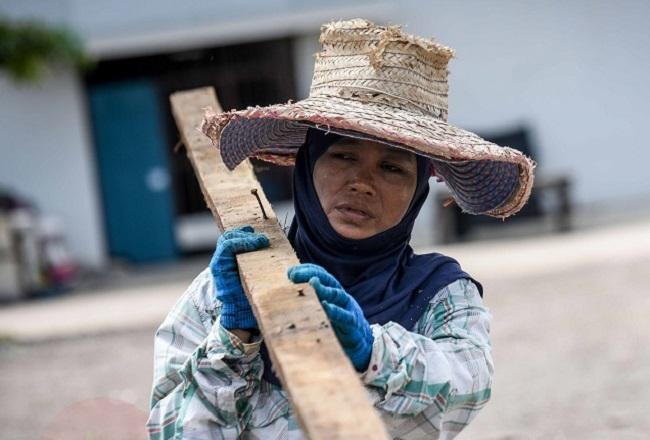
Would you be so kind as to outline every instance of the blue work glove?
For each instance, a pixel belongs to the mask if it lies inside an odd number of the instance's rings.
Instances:
[[[331,322],[336,335],[345,352],[352,362],[357,371],[362,372],[367,369],[370,359],[374,339],[369,323],[365,318],[359,305],[353,297],[347,293],[335,277],[320,266],[309,263],[292,266],[288,272],[289,279],[295,283],[303,283],[308,282],[314,289],[325,311]]]
[[[269,238],[262,233],[255,233],[251,226],[246,225],[241,227],[226,230],[219,238],[216,249],[209,266],[215,282],[216,297],[223,304],[220,319],[221,325],[227,329],[257,329],[258,326],[249,303],[243,290],[237,267],[236,254],[258,250],[269,246]]]

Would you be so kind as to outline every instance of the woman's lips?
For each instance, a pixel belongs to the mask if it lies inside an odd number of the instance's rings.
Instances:
[[[335,208],[343,217],[356,222],[360,222],[374,218],[367,211],[345,204],[344,205],[340,205]]]

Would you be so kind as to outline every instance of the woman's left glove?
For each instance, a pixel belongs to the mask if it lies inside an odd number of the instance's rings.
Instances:
[[[288,272],[289,279],[295,283],[303,283],[308,282],[314,289],[323,307],[331,322],[336,335],[345,352],[352,362],[357,371],[362,372],[367,369],[371,354],[374,340],[370,326],[356,300],[346,292],[337,279],[320,266],[309,263],[292,266]]]
[[[222,305],[220,320],[222,326],[227,329],[257,329],[258,326],[249,303],[244,293],[237,267],[236,254],[261,249],[269,246],[269,238],[262,233],[255,233],[252,227],[247,225],[242,227],[228,229],[219,237],[215,252],[210,263],[210,269],[215,282],[216,292],[216,298],[221,301]]]

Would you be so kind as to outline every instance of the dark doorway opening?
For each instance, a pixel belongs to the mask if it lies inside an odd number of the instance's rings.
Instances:
[[[191,218],[210,216],[191,165],[184,151],[175,147],[180,139],[172,116],[168,96],[176,91],[208,86],[214,87],[223,110],[240,109],[249,106],[274,104],[296,98],[293,64],[292,39],[286,38],[273,40],[220,47],[202,48],[186,51],[157,55],[100,61],[92,72],[86,75],[85,81],[89,97],[97,89],[107,85],[137,82],[150,84],[154,90],[159,124],[163,128],[161,149],[167,158],[171,197],[173,201],[172,224],[178,225]],[[291,199],[291,172],[289,168],[269,166],[261,162],[254,161],[255,170],[271,202]],[[214,248],[214,242],[207,241],[190,244],[182,243],[177,243],[179,255],[207,251]],[[105,216],[116,215],[104,209]],[[95,156],[97,161],[103,160],[99,154]],[[97,127],[94,128],[97,146]],[[99,173],[103,167],[98,162]],[[130,197],[127,192],[122,197]]]

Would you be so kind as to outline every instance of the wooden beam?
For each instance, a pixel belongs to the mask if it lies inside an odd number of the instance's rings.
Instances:
[[[193,165],[205,198],[221,230],[243,224],[250,224],[258,231],[266,233],[271,241],[270,248],[236,256],[245,290],[270,353],[275,371],[288,393],[294,410],[302,429],[310,439],[389,439],[386,430],[377,412],[369,402],[365,389],[351,363],[344,353],[314,292],[308,284],[295,285],[287,279],[287,269],[299,262],[256,178],[248,160],[231,172],[224,166],[218,151],[198,129],[206,106],[221,112],[213,87],[171,94],[172,110],[188,155]],[[268,218],[264,218],[257,200],[250,190],[257,190]]]

